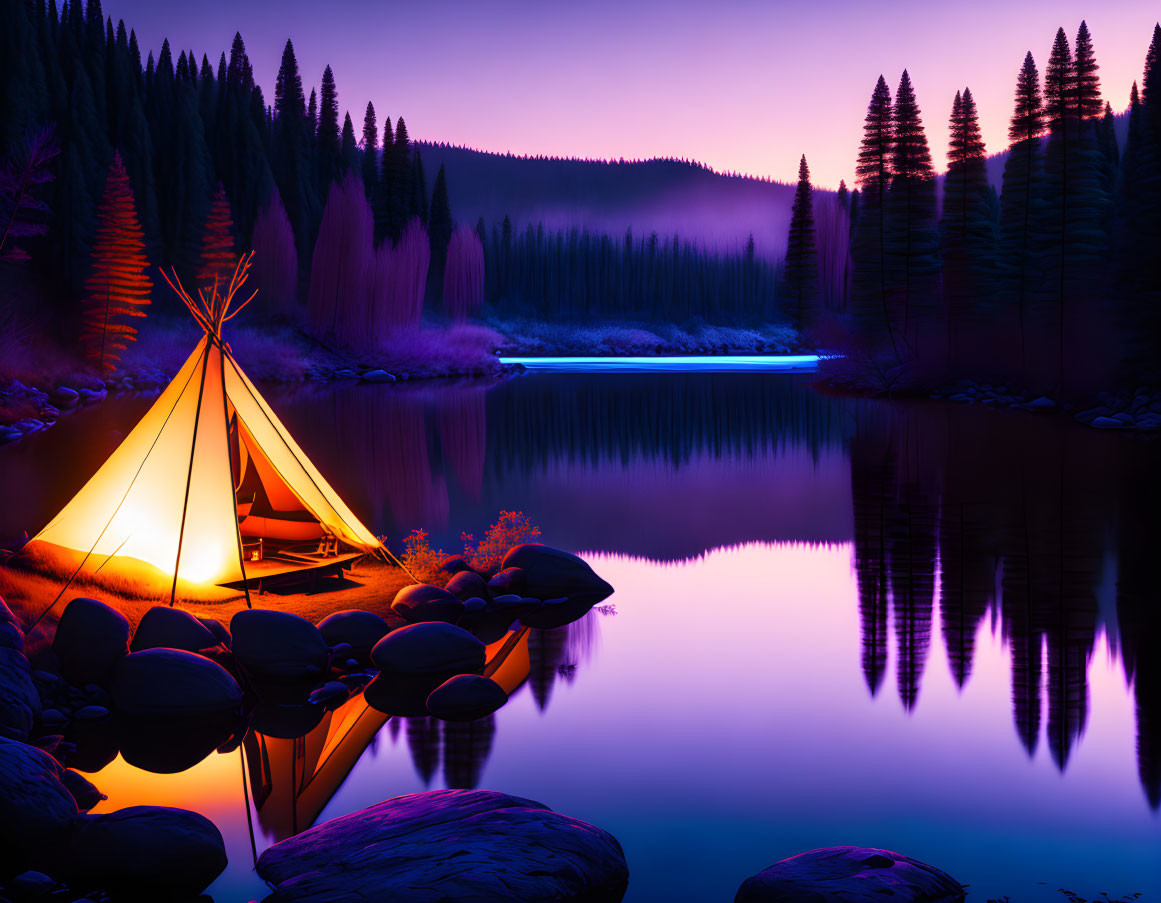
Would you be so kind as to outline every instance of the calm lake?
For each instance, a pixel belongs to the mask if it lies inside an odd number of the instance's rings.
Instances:
[[[1156,568],[1161,509],[1156,442],[1079,428],[1065,418],[928,403],[863,402],[828,398],[809,388],[810,376],[780,373],[603,373],[534,373],[503,383],[270,388],[267,397],[312,459],[366,524],[394,544],[414,526],[429,530],[434,545],[458,552],[462,530],[480,535],[501,510],[521,509],[541,527],[544,542],[582,554],[617,590],[605,605],[566,629],[528,632],[512,657],[524,683],[497,715],[467,726],[378,714],[359,697],[302,738],[258,738],[177,774],[151,774],[116,759],[91,778],[110,799],[98,811],[143,803],[191,807],[211,817],[227,839],[231,866],[210,891],[218,903],[261,899],[266,889],[252,871],[252,855],[291,832],[395,795],[450,786],[497,789],[534,799],[611,831],[623,845],[632,872],[627,901],[730,901],[742,880],[786,856],[819,846],[850,844],[891,848],[939,866],[971,886],[969,900],[1063,901],[1059,890],[1161,900],[1161,607]],[[152,401],[123,397],[84,411],[0,454],[0,537],[36,531],[82,484]]]

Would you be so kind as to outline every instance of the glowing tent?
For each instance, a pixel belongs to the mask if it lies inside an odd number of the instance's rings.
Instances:
[[[95,475],[25,549],[33,558],[89,580],[107,579],[155,588],[161,581],[172,599],[198,595],[198,589],[323,568],[333,570],[383,545],[354,515],[309,460],[238,365],[221,336],[222,325],[245,306],[246,301],[231,312],[231,299],[245,281],[250,257],[241,260],[224,298],[216,290],[195,302],[174,279],[171,283],[206,334],[161,396]]]

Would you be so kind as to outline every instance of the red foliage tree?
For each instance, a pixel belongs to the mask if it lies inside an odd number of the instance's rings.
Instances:
[[[453,231],[449,244],[444,274],[443,297],[449,313],[457,320],[462,320],[477,310],[482,303],[484,291],[484,251],[476,231],[466,226],[460,226]]]
[[[229,201],[223,186],[219,181],[204,228],[200,265],[197,275],[198,284],[208,289],[212,287],[216,278],[220,286],[228,285],[237,265],[238,258],[235,247],[234,226]]]
[[[112,370],[130,341],[135,339],[137,331],[125,318],[144,317],[152,284],[145,271],[149,264],[145,251],[144,234],[138,218],[130,182],[118,152],[112,161],[97,214],[98,221],[96,235],[92,248],[92,270],[86,283],[82,309],[81,343],[87,357],[102,370]]]

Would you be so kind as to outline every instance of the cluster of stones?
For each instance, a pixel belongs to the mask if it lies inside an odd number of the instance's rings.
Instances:
[[[1070,404],[1061,405],[1047,396],[1030,397],[1009,391],[1006,386],[981,383],[968,380],[961,380],[941,391],[929,394],[932,399],[943,399],[962,404],[981,404],[993,407],[1017,408],[1040,414],[1071,413],[1076,421],[1096,429],[1154,431],[1161,430],[1161,391],[1140,387],[1131,393],[1112,394],[1102,392],[1096,398],[1097,404],[1079,412]]]
[[[76,597],[65,606],[50,647],[27,661],[19,621],[0,602],[0,734],[8,738],[0,749],[0,823],[18,825],[38,811],[46,830],[9,841],[18,861],[45,873],[26,882],[67,881],[70,887],[115,892],[131,885],[159,895],[181,885],[182,893],[200,893],[225,867],[225,853],[215,827],[197,814],[146,806],[97,816],[83,815],[103,797],[75,770],[97,772],[120,753],[129,764],[160,774],[187,769],[212,753],[236,750],[248,728],[275,737],[301,737],[361,689],[370,705],[395,715],[430,715],[447,720],[470,721],[494,712],[508,701],[504,689],[485,675],[486,645],[504,637],[518,621],[526,626],[555,627],[578,618],[613,591],[582,559],[545,546],[525,545],[511,548],[498,574],[480,574],[458,557],[444,562],[446,587],[420,583],[400,589],[386,617],[359,610],[332,613],[317,625],[288,612],[258,609],[236,612],[228,626],[162,605],[149,609],[133,632],[124,616],[98,600]],[[150,833],[149,863],[138,863],[134,832]],[[127,846],[112,850],[121,837]]]
[[[197,813],[164,807],[138,806],[93,816],[89,811],[105,798],[80,772],[64,767],[53,754],[69,748],[60,733],[47,733],[73,721],[78,735],[110,721],[109,707],[124,702],[122,686],[135,654],[128,651],[129,625],[122,616],[95,600],[79,599],[68,606],[52,651],[37,658],[35,669],[24,656],[24,634],[10,610],[0,601],[0,755],[0,861],[9,877],[0,890],[7,898],[63,901],[138,898],[144,893],[175,900],[202,891],[224,870],[227,860],[222,836],[210,821]],[[60,670],[43,670],[52,660],[62,663]],[[152,694],[164,695],[168,688],[158,684]]]
[[[0,424],[0,445],[6,445],[54,425],[61,416],[83,407],[103,401],[109,394],[144,393],[155,393],[168,384],[171,376],[155,368],[141,368],[132,372],[123,373],[105,380],[90,376],[72,378],[74,385],[60,384],[47,391],[28,386],[15,378],[0,386],[0,392],[5,408],[23,408],[36,413],[7,424]]]

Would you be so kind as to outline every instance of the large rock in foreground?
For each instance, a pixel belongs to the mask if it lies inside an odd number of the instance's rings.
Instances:
[[[429,584],[412,584],[399,590],[392,603],[392,610],[411,623],[440,621],[455,624],[464,612],[463,602],[449,591]]]
[[[262,878],[279,885],[265,902],[322,901],[329,903],[363,903],[368,900],[390,900],[394,903],[426,903],[437,900],[477,903],[495,900],[620,902],[628,882],[628,869],[621,847],[610,834],[574,818],[555,813],[538,803],[492,791],[447,790],[418,793],[387,800],[362,811],[331,820],[268,849],[258,860],[257,871]]]
[[[565,597],[574,604],[586,604],[590,607],[613,593],[613,587],[597,575],[587,563],[575,555],[542,544],[521,544],[509,549],[502,562],[501,569],[520,568],[524,575],[524,587],[522,591],[525,595],[545,599]]]
[[[888,898],[896,903],[951,903],[964,900],[964,887],[941,870],[897,853],[884,850],[849,846],[817,849],[784,860],[745,881],[735,897],[735,903],[828,903],[832,901],[876,903]]]
[[[212,822],[198,813],[181,809],[152,806],[134,806],[103,815],[79,817],[69,852],[69,876],[75,882],[140,899],[173,899],[197,895],[218,877],[228,864],[222,836]]]
[[[52,649],[59,660],[62,674],[72,685],[81,686],[91,683],[107,686],[118,661],[128,654],[129,624],[125,617],[110,606],[93,599],[80,597],[72,599],[65,608],[56,629]]]
[[[351,656],[363,664],[369,661],[371,650],[392,628],[383,618],[372,612],[360,610],[344,610],[332,613],[324,618],[317,626],[325,642],[333,647],[345,643],[351,647]]]

